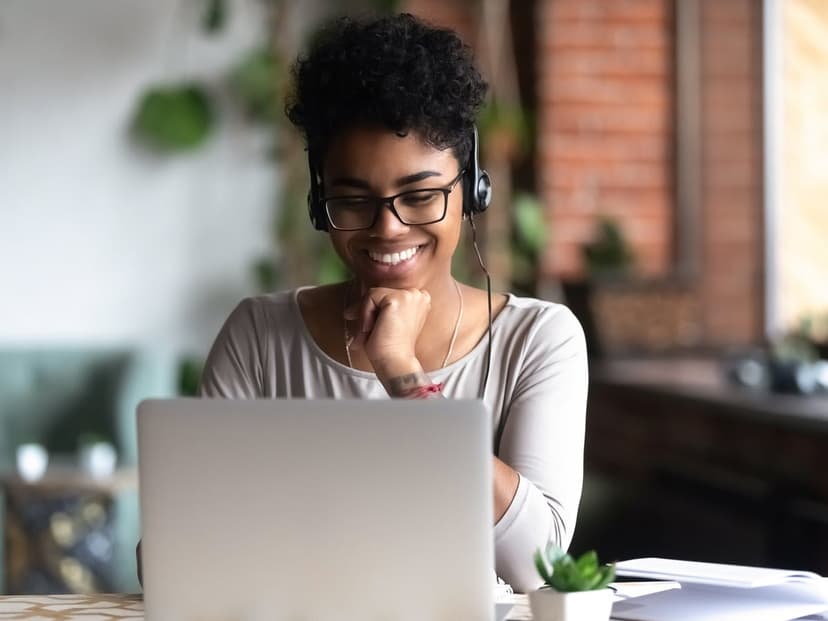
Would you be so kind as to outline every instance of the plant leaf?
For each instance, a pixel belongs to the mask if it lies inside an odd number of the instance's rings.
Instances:
[[[552,564],[554,570],[554,565],[561,560],[569,556],[565,552],[565,551],[555,544],[551,542],[547,544],[546,551],[546,557],[550,564]]]
[[[190,84],[158,86],[147,90],[142,96],[133,121],[133,132],[161,151],[182,151],[189,150],[201,145],[211,132],[213,121],[213,117],[207,93],[199,84]]]
[[[282,85],[280,77],[284,73],[281,61],[270,47],[260,47],[249,52],[230,74],[230,83],[239,99],[250,117],[258,121],[269,122],[275,121],[280,113],[279,103],[281,96]]]
[[[227,19],[227,8],[225,0],[208,0],[202,19],[202,27],[204,31],[210,34],[214,34],[223,29]]]
[[[535,196],[525,193],[521,193],[515,196],[513,203],[515,231],[519,242],[530,253],[537,254],[543,249],[546,239],[546,224],[541,203]]]
[[[604,588],[615,579],[616,574],[615,569],[615,564],[604,567],[603,576],[601,581],[595,586],[595,589],[599,589]]]
[[[597,572],[599,566],[596,552],[593,550],[583,554],[576,562],[579,571],[584,574],[592,575]]]
[[[534,558],[535,566],[540,576],[546,584],[551,586],[551,575],[548,567],[544,559],[540,549],[539,549],[534,553]]]

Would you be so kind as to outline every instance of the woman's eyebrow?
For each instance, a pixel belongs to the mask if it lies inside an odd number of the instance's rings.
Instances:
[[[421,181],[428,178],[442,176],[442,172],[428,170],[398,178],[395,182],[396,187],[401,187]],[[331,181],[330,186],[344,186],[367,190],[371,190],[371,185],[366,181],[362,179],[351,177],[337,177]]]
[[[418,182],[427,178],[443,176],[440,172],[428,170],[402,177],[396,180],[396,186],[400,187]]]

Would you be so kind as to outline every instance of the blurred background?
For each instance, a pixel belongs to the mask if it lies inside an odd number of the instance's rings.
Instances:
[[[472,48],[492,89],[480,122],[483,163],[494,179],[494,204],[481,221],[484,255],[496,288],[566,303],[577,313],[587,331],[591,370],[584,495],[573,550],[595,549],[606,559],[651,555],[791,567],[828,573],[828,214],[828,3],[821,0],[290,0],[1,0],[0,5],[0,470],[2,477],[0,592],[136,591],[134,545],[139,535],[134,410],[141,398],[193,394],[206,353],[224,318],[243,296],[345,277],[344,269],[306,217],[307,170],[302,143],[282,113],[289,64],[320,19],[347,11],[409,11],[457,30]],[[469,283],[481,282],[467,239],[456,256],[455,274]]]

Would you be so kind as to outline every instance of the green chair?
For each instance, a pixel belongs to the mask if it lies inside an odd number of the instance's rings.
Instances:
[[[176,392],[177,359],[170,351],[129,349],[53,348],[0,348],[0,469],[7,473],[15,468],[16,446],[26,442],[37,442],[45,446],[54,460],[74,460],[80,438],[88,433],[109,440],[118,450],[119,466],[137,465],[137,437],[135,414],[137,404],[144,398],[174,396]],[[140,535],[138,496],[136,490],[119,494],[115,500],[113,574],[108,580],[118,591],[133,592],[138,589],[135,573],[134,547]],[[4,563],[0,563],[0,585],[6,584],[2,575]],[[3,515],[0,511],[0,533],[3,526]]]

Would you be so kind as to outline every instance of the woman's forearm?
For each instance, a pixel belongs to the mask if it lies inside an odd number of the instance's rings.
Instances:
[[[376,374],[390,396],[395,398],[407,396],[411,391],[419,387],[430,385],[432,382],[417,359],[413,358],[408,360],[383,360],[372,363]]]

